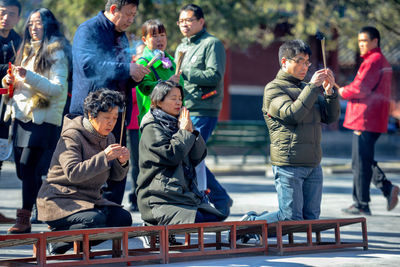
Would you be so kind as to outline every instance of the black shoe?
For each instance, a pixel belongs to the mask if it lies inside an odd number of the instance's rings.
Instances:
[[[394,185],[392,185],[392,188],[390,194],[387,198],[387,210],[390,211],[395,208],[398,202],[398,195],[400,190],[398,186]]]
[[[182,243],[177,241],[175,235],[169,235],[169,244],[173,246],[176,246],[184,244]]]
[[[362,207],[355,204],[354,204],[347,208],[342,209],[342,213],[343,212],[347,214],[358,215],[364,215],[366,216],[371,215],[371,210],[370,212],[369,206],[364,206]]]
[[[73,247],[73,242],[58,242],[56,243],[48,243],[47,245],[48,253],[52,255],[57,255],[64,254]]]

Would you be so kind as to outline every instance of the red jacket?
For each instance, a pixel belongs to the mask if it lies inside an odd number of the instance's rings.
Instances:
[[[348,100],[344,123],[343,126],[349,129],[356,130],[383,133],[387,131],[389,112],[391,89],[392,69],[379,47],[371,50],[362,56],[364,60],[360,67],[354,80],[351,84],[345,86],[342,95],[344,99]]]

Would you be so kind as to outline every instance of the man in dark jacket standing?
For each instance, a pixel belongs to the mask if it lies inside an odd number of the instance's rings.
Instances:
[[[108,0],[105,6],[105,11],[98,12],[98,15],[80,25],[75,33],[72,50],[73,58],[73,83],[70,113],[83,114],[83,102],[88,93],[103,88],[119,91],[125,96],[127,108],[127,116],[126,121],[129,122],[131,111],[131,88],[137,85],[149,71],[146,67],[131,62],[131,56],[129,53],[129,43],[125,32],[133,22],[137,12],[139,0]],[[126,179],[120,182],[109,182],[105,193],[105,197],[114,202],[121,204],[123,198],[126,181]],[[120,135],[123,135],[123,145],[126,145],[126,137],[125,133],[121,133],[121,115],[113,131],[116,140],[120,140]]]
[[[382,53],[380,47],[380,35],[378,29],[368,26],[361,29],[358,35],[358,42],[361,56],[364,60],[361,65],[353,82],[346,86],[339,89],[339,93],[344,99],[348,100],[344,123],[343,126],[354,131],[352,145],[353,192],[353,196],[354,204],[342,211],[349,214],[353,214],[372,215],[369,208],[370,196],[370,188],[371,180],[383,193],[387,200],[387,210],[390,211],[397,205],[398,199],[399,187],[392,184],[377,165],[377,163],[374,159],[375,144],[381,133],[386,133],[388,124],[391,90],[392,68]]]
[[[7,73],[8,67],[8,62],[14,62],[17,50],[21,42],[21,38],[13,29],[20,20],[21,6],[20,2],[16,0],[0,0],[0,44],[1,48],[0,63],[0,77],[4,77]],[[5,109],[5,105],[0,107],[2,110],[2,114],[0,117],[0,138],[8,138],[9,128],[9,123],[5,123],[3,120]],[[14,223],[15,220],[6,217],[0,213],[0,223]],[[4,161],[0,161],[0,172],[3,162]]]
[[[218,116],[222,106],[223,94],[223,79],[225,71],[226,56],[224,47],[221,41],[206,31],[204,15],[202,10],[199,6],[192,4],[188,4],[181,9],[178,22],[177,23],[184,38],[178,47],[175,54],[175,60],[179,57],[180,52],[186,51],[181,70],[184,81],[184,88],[185,106],[189,109],[194,127],[199,131],[206,142],[210,136],[218,121]],[[208,188],[210,191],[209,196],[210,202],[223,214],[228,217],[232,204],[232,200],[210,171],[205,165],[203,160],[196,168],[196,172],[199,190],[204,191]]]
[[[279,57],[281,68],[275,79],[265,87],[263,102],[263,114],[268,127],[271,140],[270,150],[271,160],[275,181],[275,187],[278,194],[279,210],[275,212],[265,213],[258,215],[254,212],[248,212],[242,220],[265,220],[272,222],[287,220],[306,220],[319,218],[322,193],[323,178],[320,163],[322,155],[322,150],[320,145],[321,137],[321,123],[331,123],[338,120],[340,113],[339,97],[333,88],[335,82],[332,71],[328,69],[317,70],[309,83],[303,82],[309,68],[311,51],[310,47],[301,40],[294,40],[283,43],[279,50]]]

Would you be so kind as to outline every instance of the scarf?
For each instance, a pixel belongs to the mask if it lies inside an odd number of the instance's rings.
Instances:
[[[177,118],[173,116],[168,114],[162,110],[158,108],[154,109],[151,109],[151,113],[156,120],[158,121],[165,131],[167,133],[171,136],[176,133],[179,129],[178,124],[178,120]]]
[[[154,117],[158,121],[165,131],[165,132],[171,136],[176,133],[179,129],[178,124],[178,119],[175,117],[166,113],[162,110],[158,108],[154,109],[149,110]],[[182,161],[182,165],[185,178],[190,181],[189,186],[190,190],[204,203],[209,203],[206,195],[198,190],[196,176],[195,167],[190,164],[186,164],[185,161]]]

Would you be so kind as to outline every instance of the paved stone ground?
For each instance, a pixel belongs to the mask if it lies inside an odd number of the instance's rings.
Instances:
[[[287,266],[399,266],[400,256],[400,205],[390,212],[386,211],[386,201],[377,189],[371,188],[371,206],[372,216],[367,216],[369,250],[365,251],[360,248],[354,248],[331,251],[307,253],[299,253],[282,256],[272,255],[266,256],[260,255],[241,257],[212,258],[207,260],[176,262],[167,265],[151,265],[151,263],[142,263],[149,266]],[[262,157],[250,157],[248,162],[245,166],[241,165],[240,157],[234,156],[223,156],[217,166],[213,163],[212,158],[207,160],[209,166],[216,173],[217,177],[230,194],[234,201],[229,220],[238,220],[245,212],[252,210],[259,212],[266,210],[272,211],[277,209],[277,200],[272,178],[268,169],[262,162]],[[349,164],[350,160],[345,158],[325,158],[322,163],[324,171],[324,185],[321,218],[342,218],[351,217],[340,212],[341,208],[351,205],[352,179]],[[0,179],[0,212],[10,217],[15,217],[15,210],[21,206],[21,182],[16,178],[14,164],[6,162],[3,168]],[[380,165],[388,171],[387,176],[393,183],[400,184],[400,162],[388,159]],[[0,249],[0,258],[22,256],[29,256],[32,248],[27,246],[10,249]],[[344,229],[341,236],[343,239],[357,240],[361,237],[360,226],[358,224]],[[32,226],[34,232],[47,231],[47,226],[43,224],[36,224]],[[141,240],[134,238],[129,241],[131,246],[144,246]],[[141,222],[140,213],[132,213],[135,224]],[[0,225],[0,234],[5,234],[10,225]],[[128,183],[124,203],[128,208],[127,197],[129,193],[130,183]],[[99,246],[111,246],[106,242]],[[113,266],[127,266],[124,264],[114,264]],[[333,230],[329,235],[334,237]],[[131,263],[136,266],[139,263]]]

